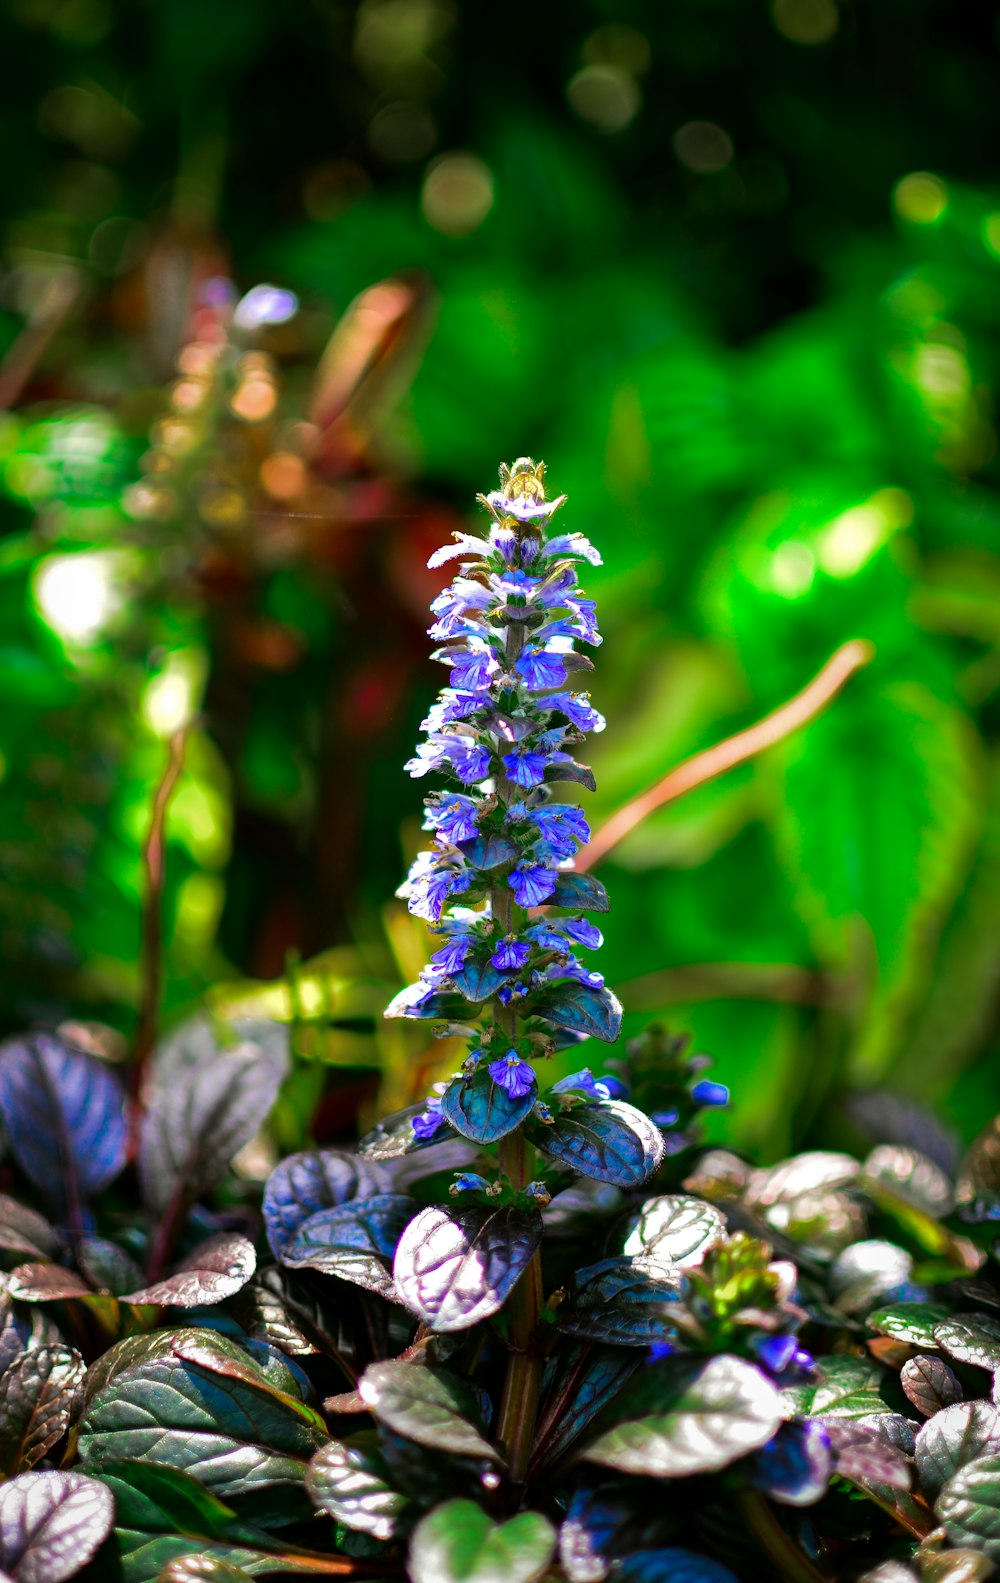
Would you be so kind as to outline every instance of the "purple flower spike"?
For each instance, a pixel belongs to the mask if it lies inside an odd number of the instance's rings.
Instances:
[[[519,750],[503,756],[502,763],[508,778],[515,784],[525,789],[532,789],[542,783],[548,760],[547,755],[527,750]]]
[[[509,1050],[505,1056],[493,1062],[488,1069],[490,1076],[497,1085],[505,1090],[512,1099],[521,1099],[536,1086],[536,1078],[533,1068],[521,1059],[514,1050]]]

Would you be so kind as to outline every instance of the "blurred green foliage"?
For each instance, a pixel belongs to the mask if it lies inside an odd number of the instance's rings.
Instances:
[[[5,1027],[74,1014],[132,1031],[139,988],[144,838],[171,731],[190,718],[185,768],[168,820],[164,1017],[172,1020],[202,998],[295,1016],[302,1074],[284,1119],[289,1145],[331,1066],[327,1129],[345,1128],[382,1062],[393,1103],[428,1075],[413,1036],[377,1027],[379,1000],[417,953],[408,920],[382,910],[416,841],[420,797],[400,769],[435,683],[423,638],[427,552],[463,521],[499,457],[539,453],[607,563],[594,580],[605,632],[593,694],[611,723],[595,758],[594,825],[684,757],[752,721],[801,688],[842,642],[863,636],[877,656],[828,712],[779,748],[648,820],[601,869],[614,901],[603,969],[624,1000],[631,1032],[656,1012],[711,1051],[737,1102],[717,1127],[771,1159],[809,1142],[850,1140],[844,1091],[885,1088],[934,1106],[967,1136],[1000,1104],[997,1003],[1000,978],[1000,508],[995,427],[1000,358],[1000,195],[992,160],[997,31],[991,14],[924,0],[871,7],[839,0],[507,7],[503,15],[435,0],[111,4],[110,0],[14,0],[0,24],[5,59],[18,63],[0,112],[6,146],[0,438],[0,992]],[[205,282],[274,280],[302,302],[291,320],[235,327],[231,301],[212,309]]]

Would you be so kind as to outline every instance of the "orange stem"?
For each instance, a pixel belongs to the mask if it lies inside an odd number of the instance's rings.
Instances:
[[[683,762],[650,788],[613,814],[576,858],[576,868],[584,873],[599,863],[650,814],[785,739],[820,714],[827,707],[856,672],[869,664],[874,656],[874,646],[866,640],[855,639],[845,644],[833,654],[814,679],[798,694],[756,724]]]

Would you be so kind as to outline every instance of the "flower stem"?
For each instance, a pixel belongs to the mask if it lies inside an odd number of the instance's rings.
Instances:
[[[532,1347],[542,1303],[542,1290],[540,1253],[536,1251],[508,1300],[506,1309],[510,1322],[510,1351],[500,1411],[498,1434],[506,1449],[512,1478],[516,1482],[523,1481],[531,1452],[539,1402],[543,1359]],[[501,1169],[515,1188],[522,1189],[529,1179],[528,1145],[519,1126],[500,1142],[499,1161]]]

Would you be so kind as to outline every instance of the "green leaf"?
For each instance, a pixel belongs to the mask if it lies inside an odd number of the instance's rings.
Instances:
[[[880,1386],[885,1376],[883,1370],[871,1358],[846,1355],[832,1355],[823,1358],[822,1378],[818,1383],[787,1388],[782,1395],[796,1413],[811,1417],[867,1417],[875,1413],[889,1412],[889,1408],[880,1393]]]
[[[409,1570],[414,1583],[534,1583],[546,1570],[556,1549],[556,1533],[547,1519],[537,1512],[524,1512],[506,1522],[497,1524],[472,1501],[452,1500],[438,1507],[420,1522],[412,1537],[409,1555]]]
[[[332,1440],[318,1452],[311,1462],[306,1478],[307,1491],[316,1507],[353,1530],[369,1534],[379,1540],[389,1540],[395,1532],[397,1518],[408,1504],[406,1497],[391,1487],[386,1466],[379,1449],[377,1436],[368,1430],[345,1441]]]
[[[923,989],[938,933],[968,871],[981,820],[981,770],[977,740],[967,715],[916,682],[879,687],[865,677],[852,695],[850,707],[833,707],[775,751],[783,767],[777,809],[782,851],[799,891],[799,904],[810,921],[821,960],[840,969],[853,959],[858,919],[870,934],[876,978],[853,1058],[854,1071],[870,1079],[884,1071],[895,1054],[909,1008]]]
[[[987,1314],[965,1313],[951,1316],[934,1327],[934,1344],[958,1361],[994,1371],[1000,1368],[1000,1319]]]
[[[949,1318],[949,1310],[942,1305],[931,1303],[906,1303],[891,1303],[875,1310],[867,1316],[866,1322],[869,1327],[890,1338],[922,1348],[930,1349],[938,1346],[934,1336],[934,1327]]]
[[[720,1210],[703,1200],[682,1194],[657,1195],[646,1200],[624,1243],[624,1253],[637,1259],[642,1267],[652,1274],[659,1265],[669,1271],[694,1267],[700,1264],[705,1254],[726,1237],[726,1221]]]
[[[259,1365],[239,1347],[211,1331],[188,1331],[166,1336],[166,1345],[138,1353],[139,1361],[118,1371],[112,1366],[108,1380],[89,1400],[78,1430],[81,1460],[95,1468],[108,1461],[145,1459],[190,1472],[211,1491],[227,1498],[273,1485],[302,1484],[307,1462],[327,1437],[322,1419],[301,1401],[274,1388]]]
[[[104,1485],[78,1472],[27,1472],[0,1487],[0,1574],[8,1575],[18,1583],[63,1583],[90,1560],[111,1530],[114,1512],[113,1500]]]
[[[478,1424],[479,1415],[473,1394],[458,1376],[442,1369],[390,1360],[369,1365],[359,1382],[359,1393],[376,1418],[394,1432],[417,1443],[458,1456],[478,1458],[502,1464],[502,1453],[483,1436]]]
[[[935,1516],[945,1525],[950,1543],[982,1552],[993,1562],[1000,1562],[1000,1453],[968,1460],[956,1470],[942,1487],[934,1504]]]
[[[1000,1452],[1000,1413],[990,1402],[977,1401],[957,1403],[943,1409],[923,1424],[916,1438],[915,1458],[922,1491],[929,1502],[934,1502],[942,1487],[959,1468],[983,1456]]]
[[[61,1345],[53,1345],[27,1351],[13,1361],[0,1379],[0,1471],[9,1476],[31,1468],[61,1439],[76,1417],[82,1404],[82,1386],[86,1370],[83,1358],[74,1350]]]
[[[767,1443],[783,1419],[778,1391],[758,1368],[735,1356],[721,1355],[699,1365],[669,1362],[648,1371],[615,1411],[627,1415],[583,1451],[583,1458],[626,1472],[668,1478],[715,1471]]]
[[[230,1561],[218,1556],[203,1554],[193,1554],[170,1561],[159,1574],[156,1583],[247,1583],[252,1574]]]

